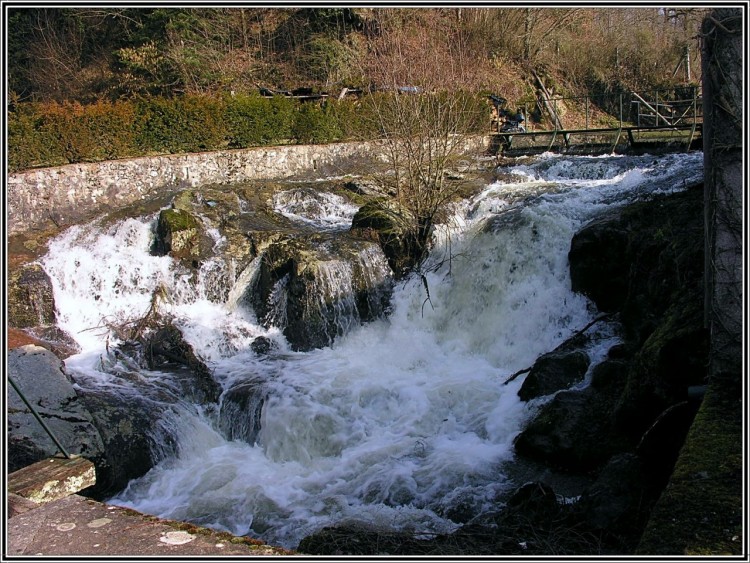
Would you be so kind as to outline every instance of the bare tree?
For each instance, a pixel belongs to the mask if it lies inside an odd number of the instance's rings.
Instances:
[[[455,27],[441,27],[436,25],[410,29],[408,33],[397,27],[383,32],[371,46],[369,74],[373,79],[379,91],[366,98],[385,145],[391,175],[386,178],[396,196],[413,264],[418,267],[426,255],[434,225],[441,219],[447,207],[461,189],[461,184],[447,180],[447,173],[464,155],[468,139],[487,128],[489,121],[487,104],[476,96],[480,78],[475,74],[476,63],[466,50],[462,36]]]

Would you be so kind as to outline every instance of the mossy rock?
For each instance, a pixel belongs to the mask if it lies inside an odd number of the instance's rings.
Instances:
[[[188,211],[172,208],[163,210],[159,214],[156,232],[156,237],[152,251],[156,255],[162,256],[167,254],[195,268],[199,266],[202,259],[207,256],[211,248],[209,237],[205,232],[199,219]]]

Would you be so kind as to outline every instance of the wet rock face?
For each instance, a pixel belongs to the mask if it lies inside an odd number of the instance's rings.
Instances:
[[[168,323],[149,334],[144,345],[146,363],[149,369],[165,370],[171,372],[173,378],[181,387],[183,396],[198,404],[217,403],[222,387],[214,379],[210,369],[197,357],[192,348],[184,339],[178,328]]]
[[[560,390],[568,388],[582,380],[590,363],[588,355],[580,350],[571,352],[555,352],[544,355],[538,359],[525,379],[518,393],[521,400],[528,401],[534,398],[550,394]]]
[[[614,431],[612,416],[612,406],[625,382],[623,378],[614,379],[604,388],[589,387],[580,391],[564,391],[559,393],[548,403],[543,406],[538,414],[516,439],[515,449],[520,454],[559,470],[583,473],[600,468],[611,455],[628,447],[627,442]]]
[[[255,285],[249,289],[246,299],[253,307],[258,317],[264,325],[281,327],[292,348],[296,350],[308,350],[329,345],[356,324],[374,319],[384,314],[391,292],[391,273],[377,248],[370,242],[340,237],[332,238],[313,235],[309,236],[275,238],[264,248],[262,261]]]
[[[39,264],[30,263],[10,272],[8,282],[8,317],[9,327],[24,328],[53,325],[56,320],[54,295],[51,281],[46,273]]]
[[[688,387],[704,383],[708,356],[708,338],[703,328],[702,255],[702,191],[699,186],[632,206],[585,226],[573,239],[569,256],[573,288],[590,296],[601,310],[616,312],[623,328],[624,343],[611,349],[606,360],[593,368],[590,385],[582,390],[564,390],[543,406],[516,439],[515,447],[519,456],[539,462],[544,467],[573,474],[596,476],[596,481],[585,491],[576,507],[579,521],[598,535],[606,534],[634,548],[651,507],[665,485],[694,416],[696,408],[688,403]],[[563,372],[570,355],[562,355],[550,372]],[[553,359],[554,354],[540,358],[539,370]],[[537,375],[531,377],[527,387],[540,387]]]
[[[80,396],[82,402],[91,414],[94,424],[99,431],[103,444],[104,456],[97,465],[97,483],[92,492],[94,496],[102,498],[123,489],[129,481],[145,474],[160,458],[155,439],[160,433],[158,423],[164,415],[164,406],[139,395],[124,397],[101,391],[88,390]]]
[[[90,459],[99,460],[104,452],[102,439],[89,413],[75,391],[71,381],[65,372],[61,360],[48,350],[34,345],[27,345],[8,351],[8,374],[19,387],[26,398],[34,407],[68,453],[81,455]],[[13,471],[59,452],[58,448],[13,388],[8,389],[8,443],[9,471]]]
[[[624,303],[627,296],[629,273],[628,262],[626,258],[627,244],[627,231],[619,215],[615,214],[594,221],[579,231],[573,238],[569,255],[572,289],[586,295],[593,300],[602,312],[612,312],[620,309]]]
[[[224,394],[219,414],[219,427],[228,440],[242,440],[249,444],[254,444],[261,429],[261,415],[266,393],[261,382],[252,381],[235,385]]]

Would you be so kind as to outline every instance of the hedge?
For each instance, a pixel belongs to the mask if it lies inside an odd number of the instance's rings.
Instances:
[[[151,97],[136,100],[102,101],[87,105],[75,103],[13,103],[8,114],[8,148],[9,168],[11,172],[37,167],[152,155],[248,148],[256,146],[296,143],[325,143],[338,141],[372,139],[377,135],[374,119],[368,113],[367,105],[353,100],[328,100],[320,104],[299,101],[282,97],[265,98],[257,94],[240,94],[233,96],[219,97],[192,95],[170,98]]]

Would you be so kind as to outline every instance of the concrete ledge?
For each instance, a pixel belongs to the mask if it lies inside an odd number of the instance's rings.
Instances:
[[[246,537],[237,537],[225,532],[218,532],[189,524],[165,520],[145,515],[129,509],[103,504],[77,495],[73,495],[44,505],[10,519],[7,524],[7,556],[93,556],[98,557],[121,556],[181,557],[195,555],[214,556],[225,556],[229,555],[249,557],[276,555],[290,555],[294,553],[282,548],[267,545],[262,541]]]

